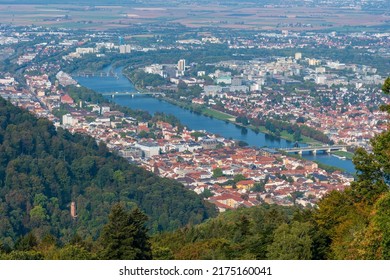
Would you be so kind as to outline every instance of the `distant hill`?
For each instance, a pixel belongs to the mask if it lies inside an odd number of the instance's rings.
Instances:
[[[97,144],[94,139],[86,135],[72,134],[60,128],[56,130],[50,121],[36,118],[28,112],[20,109],[0,97],[0,244],[12,246],[19,237],[32,232],[40,239],[49,233],[63,241],[68,240],[77,233],[80,237],[96,239],[99,235],[102,227],[107,221],[112,205],[120,201],[129,209],[137,205],[149,216],[148,226],[151,232],[171,230],[190,224],[197,224],[215,214],[214,207],[204,203],[200,197],[174,180],[164,179],[142,169],[109,152],[104,143]],[[72,218],[70,209],[73,201],[75,210]]]

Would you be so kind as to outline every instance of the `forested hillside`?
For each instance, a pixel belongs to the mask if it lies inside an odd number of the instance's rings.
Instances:
[[[157,235],[153,237],[154,258],[195,259],[319,259],[323,258],[322,253],[316,251],[322,241],[313,223],[305,219],[306,213],[300,212],[297,208],[266,205],[247,209],[242,208],[235,211],[231,211],[221,214],[216,218],[194,227],[186,227],[175,232]]]
[[[104,224],[108,222],[108,216],[113,205],[120,201],[129,210],[137,205],[149,218],[147,225],[151,232],[171,230],[190,224],[197,224],[216,213],[214,208],[204,202],[194,193],[185,189],[182,185],[172,180],[160,178],[151,173],[130,164],[123,159],[109,152],[103,143],[97,144],[93,138],[85,135],[73,135],[60,128],[56,129],[48,120],[36,118],[26,111],[19,109],[0,97],[0,242],[3,247],[12,247],[19,238],[32,232],[39,241],[49,234],[63,242],[67,242],[76,234],[83,239],[89,238],[93,240],[98,237]],[[71,203],[75,203],[77,217],[72,217],[70,209]]]

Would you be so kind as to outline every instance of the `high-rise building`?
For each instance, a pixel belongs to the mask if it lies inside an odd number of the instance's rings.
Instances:
[[[295,60],[299,60],[302,59],[302,53],[298,52],[296,53],[295,54]]]
[[[179,72],[183,72],[185,71],[186,63],[185,59],[181,59],[178,61],[178,65],[177,68],[178,66],[178,70]]]

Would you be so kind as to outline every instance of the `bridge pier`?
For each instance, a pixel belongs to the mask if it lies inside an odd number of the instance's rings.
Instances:
[[[314,156],[315,155],[317,154],[317,150],[313,150],[312,152]]]

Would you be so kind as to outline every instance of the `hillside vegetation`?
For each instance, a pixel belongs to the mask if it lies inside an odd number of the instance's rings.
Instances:
[[[161,178],[136,166],[109,152],[104,143],[97,144],[94,139],[86,135],[72,134],[60,128],[56,129],[48,120],[36,118],[26,111],[19,109],[0,97],[0,240],[4,247],[12,247],[19,238],[29,233],[33,233],[37,239],[41,240],[49,234],[63,242],[69,241],[76,233],[82,238],[97,239],[103,226],[108,220],[108,216],[114,203],[121,202],[128,210],[138,206],[149,218],[147,226],[151,232],[173,230],[188,224],[197,224],[215,214],[214,207],[204,203],[201,198],[175,181]],[[72,201],[76,205],[77,217],[71,217],[70,208]]]

